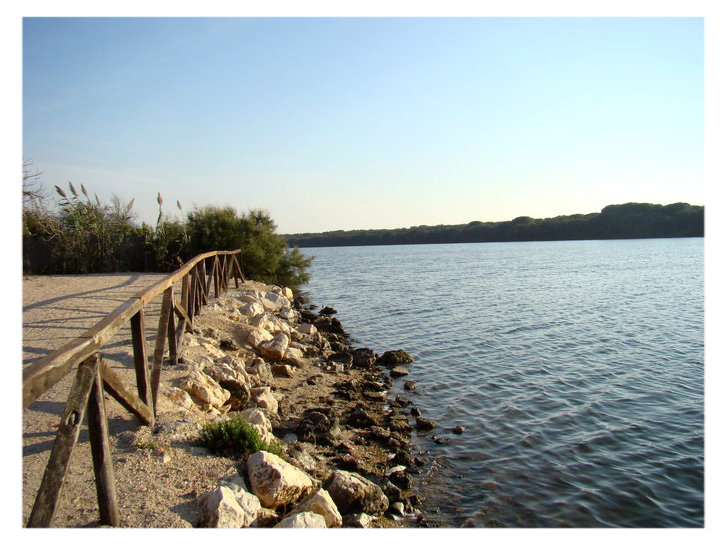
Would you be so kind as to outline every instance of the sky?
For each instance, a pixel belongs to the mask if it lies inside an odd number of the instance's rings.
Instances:
[[[704,20],[698,17],[389,17],[26,18],[22,21],[22,154],[39,172],[44,187],[82,185],[108,203],[113,193],[126,201],[133,199],[138,222],[156,222],[158,192],[163,196],[165,214],[181,217],[198,205],[231,206],[242,212],[256,208],[268,209],[282,234],[507,220],[518,216],[549,217],[564,214],[597,212],[607,205],[628,202],[705,204],[704,157]]]

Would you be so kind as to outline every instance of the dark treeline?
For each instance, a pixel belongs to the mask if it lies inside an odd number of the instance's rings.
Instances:
[[[681,203],[662,205],[643,203],[628,203],[608,206],[598,213],[566,215],[543,219],[521,216],[510,221],[492,222],[475,221],[459,225],[417,226],[408,228],[338,231],[285,235],[287,241],[290,246],[307,247],[412,244],[571,240],[688,237],[702,237],[704,233],[704,207]]]

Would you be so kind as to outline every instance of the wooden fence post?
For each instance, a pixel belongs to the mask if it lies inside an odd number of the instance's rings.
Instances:
[[[106,417],[104,398],[104,389],[100,371],[101,356],[97,352],[96,357],[96,363],[94,367],[94,380],[88,402],[88,426],[94,470],[97,495],[101,523],[106,525],[119,526],[120,522],[111,452],[109,442],[108,424]]]
[[[169,360],[172,365],[178,365],[177,342],[177,336],[175,324],[175,314],[173,310],[175,304],[172,298],[172,308],[170,311],[167,331],[169,352]]]
[[[142,307],[130,320],[132,339],[137,385],[137,391],[140,399],[149,406],[153,414],[155,413],[152,404],[153,399],[152,394],[147,355],[146,342],[144,330],[144,311]]]
[[[157,332],[151,375],[152,402],[156,416],[156,405],[161,372],[161,367],[165,350],[165,341],[167,337],[167,331],[169,323],[169,316],[171,312],[172,302],[172,288],[171,286],[164,291]]]
[[[55,514],[65,474],[68,468],[72,452],[77,442],[87,403],[96,375],[96,368],[98,364],[97,355],[95,354],[80,363],[65,407],[52,450],[35,502],[28,521],[27,527],[50,527]]]

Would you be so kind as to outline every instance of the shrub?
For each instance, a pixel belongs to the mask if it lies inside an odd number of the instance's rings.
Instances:
[[[242,455],[264,450],[276,454],[281,454],[281,446],[277,443],[268,443],[263,441],[254,427],[241,416],[236,414],[224,420],[203,425],[199,438],[199,444],[207,448],[213,453],[223,455]]]
[[[284,285],[296,290],[310,279],[309,267],[313,258],[306,256],[297,249],[288,250],[285,240],[276,233],[276,224],[265,210],[252,210],[242,216],[231,207],[206,206],[192,211],[187,215],[187,227],[189,238],[190,256],[213,250],[241,250],[241,258],[243,273],[246,277],[266,283]]]

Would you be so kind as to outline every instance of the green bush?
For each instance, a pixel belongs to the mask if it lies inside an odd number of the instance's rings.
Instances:
[[[285,240],[276,233],[276,224],[267,212],[262,210],[252,210],[242,216],[233,207],[223,207],[208,206],[191,211],[187,217],[187,229],[189,236],[190,256],[213,250],[241,250],[241,260],[244,277],[266,283],[284,285],[296,290],[310,279],[309,267],[313,258],[306,256],[297,249],[288,250]]]
[[[276,454],[281,454],[281,446],[277,443],[267,443],[262,440],[255,428],[240,415],[236,414],[224,420],[213,423],[203,425],[198,441],[200,445],[205,447],[215,454],[224,455],[243,455],[263,450]]]

